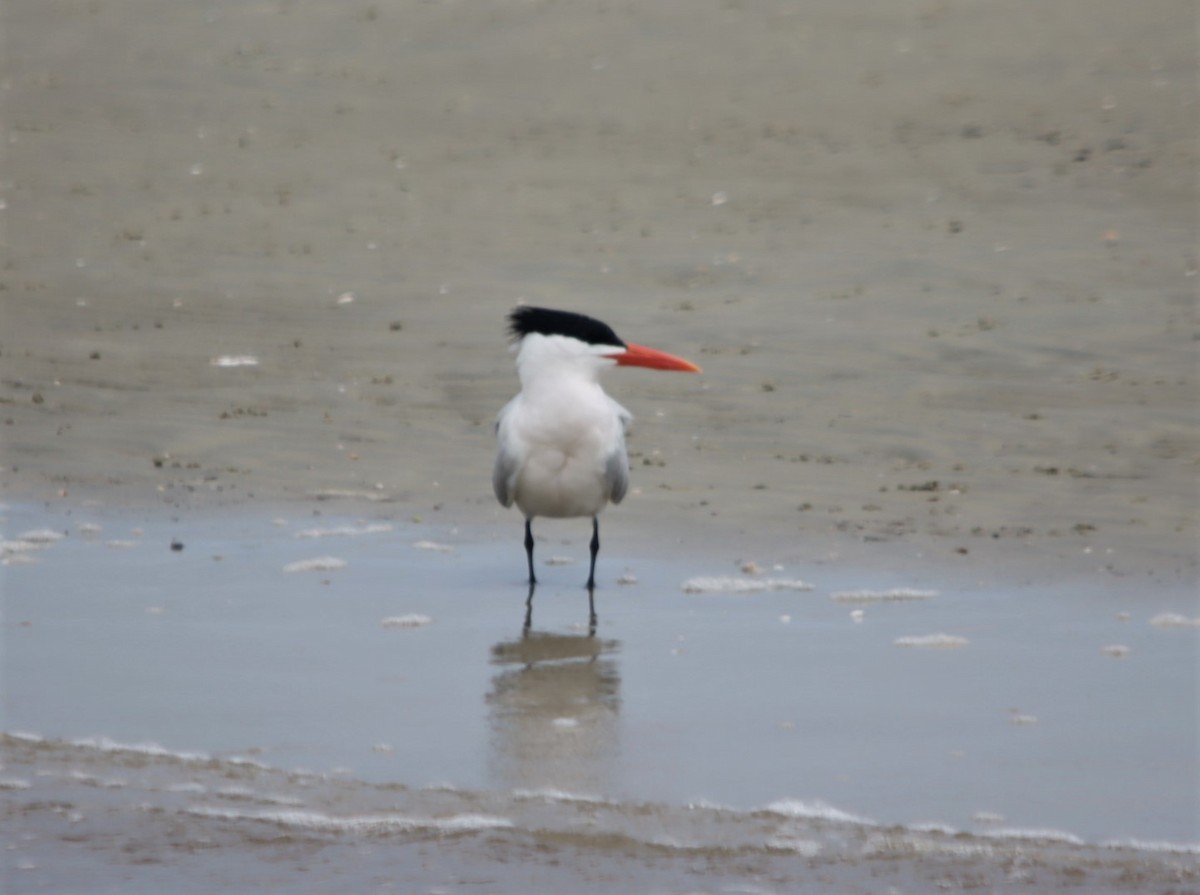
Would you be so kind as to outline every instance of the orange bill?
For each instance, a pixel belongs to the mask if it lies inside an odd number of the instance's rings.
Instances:
[[[688,372],[702,372],[700,367],[691,362],[679,357],[649,347],[628,343],[624,353],[612,355],[613,359],[621,366],[636,366],[660,370],[664,370]]]

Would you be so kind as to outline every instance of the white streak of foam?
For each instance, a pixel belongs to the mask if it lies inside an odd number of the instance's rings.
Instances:
[[[1175,843],[1159,841],[1148,841],[1133,839],[1126,840],[1111,840],[1101,843],[1101,847],[1112,849],[1127,849],[1174,854],[1200,855],[1200,843],[1189,844],[1185,843]]]
[[[608,800],[598,796],[573,793],[549,787],[513,790],[512,795],[514,799],[590,804],[611,804]]]
[[[242,756],[231,756],[225,760],[230,764],[246,767],[250,767],[262,770],[270,770],[269,766],[256,760]]]
[[[450,545],[428,540],[421,540],[414,543],[412,546],[417,549],[427,550],[435,552],[443,552],[445,553],[452,552],[454,548]]]
[[[0,778],[0,790],[22,790],[29,789],[32,785],[30,781],[18,778]]]
[[[427,615],[417,614],[413,613],[399,616],[386,617],[381,620],[381,625],[386,628],[416,628],[425,626],[431,624],[433,619]]]
[[[103,752],[122,752],[138,754],[151,757],[163,757],[189,762],[210,761],[210,756],[202,752],[180,751],[169,750],[154,742],[132,743],[121,743],[104,736],[80,738],[68,741],[70,745],[83,748],[88,748]]]
[[[1083,845],[1084,841],[1074,834],[1060,830],[1045,828],[1003,828],[995,830],[982,831],[979,835],[991,838],[1054,842],[1075,845]]]
[[[945,824],[938,822],[922,822],[908,825],[908,829],[916,833],[936,834],[946,836],[954,836],[958,834],[958,830]]]
[[[285,566],[283,570],[288,573],[301,572],[321,572],[337,570],[343,568],[347,565],[346,561],[332,556],[326,556],[291,563]]]
[[[360,526],[352,526],[348,525],[325,528],[312,528],[299,531],[294,534],[294,538],[307,539],[341,536],[354,536],[385,533],[393,531],[393,525],[385,523],[372,523]]]
[[[692,594],[721,593],[745,594],[769,591],[813,591],[813,585],[798,579],[781,579],[777,578],[757,579],[746,579],[727,577],[707,577],[702,576],[689,579],[682,583],[681,588],[685,593]]]
[[[951,649],[966,647],[969,643],[969,639],[960,636],[943,633],[936,633],[927,635],[898,637],[894,642],[897,647]]]
[[[886,590],[854,590],[833,592],[830,597],[833,601],[845,603],[872,603],[914,601],[923,600],[938,596],[938,590],[921,590],[909,588],[895,588]]]
[[[869,826],[876,826],[874,821],[839,809],[820,800],[804,801],[793,799],[782,799],[769,804],[762,810],[787,817],[812,819]]]
[[[44,545],[30,541],[18,540],[4,540],[0,542],[0,551],[6,554],[19,553],[24,553],[42,548]]]
[[[512,827],[514,823],[506,818],[475,814],[466,814],[437,818],[425,818],[394,814],[336,816],[307,811],[240,811],[207,806],[199,806],[185,809],[186,813],[197,816],[236,821],[245,820],[269,823],[285,827],[324,832],[340,832],[378,834],[419,830],[431,830],[442,833],[464,833]]]
[[[1187,617],[1177,613],[1164,612],[1154,616],[1150,621],[1151,625],[1162,628],[1200,627],[1200,617]]]
[[[17,536],[17,542],[25,542],[40,545],[46,545],[51,544],[63,539],[64,535],[60,532],[44,528],[25,532]]]

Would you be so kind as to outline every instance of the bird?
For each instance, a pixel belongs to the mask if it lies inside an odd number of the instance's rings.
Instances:
[[[671,354],[622,340],[609,325],[581,313],[520,305],[508,314],[508,327],[514,346],[520,390],[499,412],[495,425],[497,449],[493,473],[494,493],[505,509],[515,504],[525,517],[524,542],[529,574],[529,606],[537,580],[534,571],[532,521],[536,517],[559,518],[592,517],[589,576],[586,583],[593,627],[596,620],[593,598],[596,560],[600,548],[598,515],[609,503],[620,504],[629,489],[629,465],[625,439],[633,415],[605,392],[598,381],[602,373],[617,366],[634,366],[667,371],[702,372],[696,364]]]

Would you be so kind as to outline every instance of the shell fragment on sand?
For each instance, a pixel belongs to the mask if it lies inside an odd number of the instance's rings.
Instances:
[[[897,646],[912,648],[941,649],[953,649],[965,647],[969,644],[969,640],[964,637],[942,633],[936,633],[925,635],[900,637],[893,642]]]

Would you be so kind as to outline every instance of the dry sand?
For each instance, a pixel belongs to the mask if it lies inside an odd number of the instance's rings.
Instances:
[[[491,418],[515,388],[501,318],[519,300],[589,311],[623,334],[700,361],[703,377],[616,372],[610,387],[640,418],[633,445],[636,492],[608,532],[631,539],[670,526],[674,536],[741,554],[804,558],[840,545],[893,541],[958,567],[1094,571],[1185,579],[1196,575],[1195,8],[1185,0],[970,3],[629,3],[149,2],[145,0],[7,3],[3,81],[2,480],[15,498],[195,506],[342,495],[347,511],[386,501],[388,512],[517,529],[490,497]],[[216,367],[214,358],[245,355],[258,366]]]

